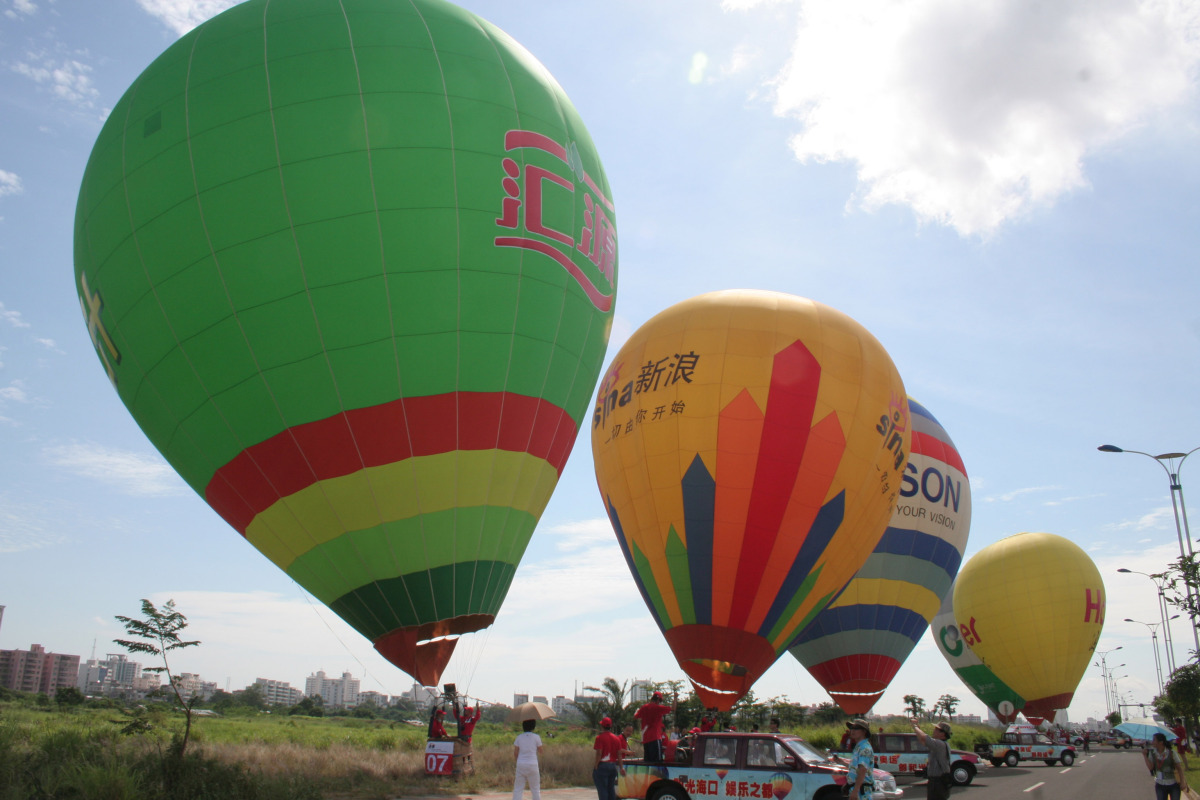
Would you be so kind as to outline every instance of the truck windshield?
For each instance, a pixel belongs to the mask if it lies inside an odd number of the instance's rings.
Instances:
[[[784,739],[790,749],[796,753],[806,764],[815,765],[823,764],[828,761],[828,757],[826,753],[818,750],[802,739],[795,737],[787,737]]]

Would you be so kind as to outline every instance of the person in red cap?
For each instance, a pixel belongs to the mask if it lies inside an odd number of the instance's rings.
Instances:
[[[662,704],[662,693],[655,690],[649,702],[640,707],[634,715],[640,726],[642,735],[644,757],[647,762],[658,762],[663,760],[663,740],[665,736],[665,730],[662,719],[671,712],[671,707]]]
[[[605,716],[600,723],[602,731],[596,738],[594,743],[595,759],[593,771],[593,780],[598,792],[599,800],[617,800],[616,789],[618,773],[624,775],[622,738],[611,731],[612,720]]]
[[[445,715],[445,711],[440,708],[435,708],[431,715],[428,732],[428,738],[432,739],[437,738],[448,738],[442,719]]]
[[[474,711],[470,705],[464,706],[460,713],[457,700],[454,705],[454,711],[459,739],[470,744],[474,728],[480,720],[482,716],[482,709],[477,705]]]

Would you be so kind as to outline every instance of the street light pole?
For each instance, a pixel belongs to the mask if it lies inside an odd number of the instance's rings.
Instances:
[[[1126,618],[1124,622],[1132,622],[1146,626],[1151,632],[1158,687],[1158,693],[1160,697],[1163,693],[1163,682],[1161,665],[1158,647],[1157,634],[1157,629],[1163,623],[1147,623],[1137,620]]]
[[[1190,455],[1200,449],[1200,446],[1185,453],[1174,452],[1155,455],[1141,451],[1127,450],[1113,445],[1107,444],[1097,447],[1101,452],[1134,453],[1150,457],[1163,468],[1168,477],[1172,503],[1176,526],[1181,559],[1194,555],[1179,474],[1183,464]],[[1200,654],[1200,635],[1194,620],[1190,622],[1197,653]],[[1185,587],[1190,606],[1195,609],[1194,593],[1190,582],[1185,581]]]
[[[1174,652],[1173,635],[1170,624],[1170,620],[1178,618],[1179,614],[1168,616],[1168,606],[1165,596],[1165,579],[1157,576],[1126,568],[1118,568],[1117,573],[1134,574],[1140,574],[1150,579],[1155,585],[1157,589],[1161,624],[1164,632],[1164,646],[1168,677],[1173,676],[1176,668]]]
[[[1097,653],[1100,661],[1094,665],[1101,667],[1106,703],[1106,714],[1112,714],[1111,695],[1109,687],[1109,671],[1106,662],[1106,656],[1111,653],[1124,648],[1119,646],[1110,650]]]

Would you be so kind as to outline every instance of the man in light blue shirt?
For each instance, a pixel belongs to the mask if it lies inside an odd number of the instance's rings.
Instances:
[[[873,773],[875,761],[873,750],[869,741],[870,730],[869,723],[862,719],[855,719],[846,723],[853,745],[849,768],[848,780],[852,785],[848,796],[849,800],[871,800],[873,791]]]

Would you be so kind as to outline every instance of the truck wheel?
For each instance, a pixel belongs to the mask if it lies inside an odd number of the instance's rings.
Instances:
[[[1075,759],[1074,753],[1068,751],[1063,753],[1060,759],[1061,763],[1065,766],[1070,767],[1073,763]]]
[[[1009,751],[1004,758],[1004,763],[1010,767],[1016,767],[1020,760],[1019,755],[1014,751]]]
[[[976,773],[974,767],[968,763],[964,762],[956,762],[951,769],[951,777],[953,785],[958,786],[966,786],[971,783]]]
[[[999,767],[1004,763],[1002,759],[991,758],[990,762],[993,767]]]
[[[668,783],[660,789],[654,793],[652,800],[690,800],[687,793],[680,785]]]
[[[1045,759],[1044,761],[1047,766],[1053,766],[1057,763],[1057,759]]]

